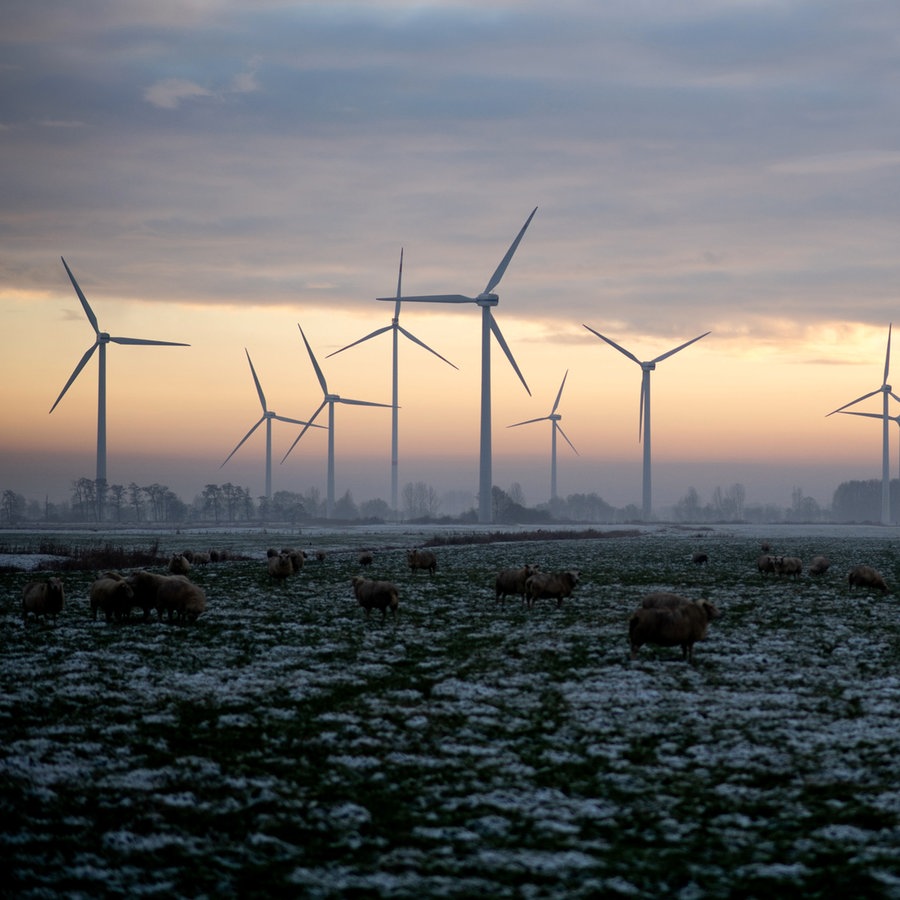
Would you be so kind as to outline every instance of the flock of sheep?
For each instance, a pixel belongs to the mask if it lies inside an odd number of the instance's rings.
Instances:
[[[89,595],[92,618],[101,612],[108,621],[126,621],[136,607],[142,610],[146,620],[156,611],[159,621],[195,622],[207,607],[205,590],[187,578],[192,566],[212,561],[211,554],[185,552],[172,555],[167,574],[152,573],[142,569],[125,576],[117,572],[105,572],[90,585]],[[665,590],[649,593],[628,619],[628,636],[632,660],[642,646],[681,647],[683,659],[693,662],[693,644],[706,638],[709,623],[722,614],[709,599],[691,599]],[[554,599],[558,608],[571,595],[581,579],[579,570],[544,572],[534,564],[500,570],[493,581],[497,602],[516,595],[530,609],[538,599]],[[29,615],[55,619],[64,607],[65,591],[59,576],[25,584],[22,599],[23,622],[27,623]],[[395,582],[356,575],[351,578],[352,595],[368,617],[373,609],[396,616],[399,606],[399,590]],[[265,561],[270,578],[282,582],[301,571],[308,556],[303,550],[269,548]],[[804,564],[799,557],[773,555],[765,543],[755,565],[761,576],[800,578]],[[866,588],[887,593],[889,589],[882,575],[869,565],[854,565],[847,577],[849,589]],[[438,561],[432,550],[415,548],[406,551],[406,561],[411,574],[422,570],[434,576]],[[806,568],[810,576],[819,577],[829,570],[830,561],[824,556],[813,556]],[[374,563],[371,550],[359,551],[356,563],[365,570]],[[707,553],[694,553],[691,560],[698,565],[708,564]],[[321,563],[327,555],[321,549],[314,556]]]

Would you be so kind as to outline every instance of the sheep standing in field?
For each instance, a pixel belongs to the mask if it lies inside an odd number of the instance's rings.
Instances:
[[[23,587],[22,606],[23,624],[26,624],[29,612],[33,614],[35,618],[52,616],[55,624],[58,615],[64,607],[65,598],[63,582],[57,577],[51,577],[43,581],[36,581],[30,582]]]
[[[880,573],[872,567],[867,565],[857,565],[848,573],[848,580],[849,588],[860,587],[868,588],[874,590],[879,590],[883,593],[887,593],[889,589],[884,579]]]
[[[165,612],[169,621],[194,622],[207,608],[205,591],[199,586],[190,581],[185,575],[172,575],[165,577],[158,585],[155,604],[158,612],[158,618],[161,622]]]
[[[356,575],[352,580],[352,586],[354,594],[359,604],[369,617],[372,609],[380,609],[384,620],[388,607],[396,617],[399,603],[397,587],[391,582],[367,579]]]
[[[539,571],[538,567],[527,564],[520,568],[512,568],[503,570],[498,573],[495,580],[495,592],[497,601],[504,599],[508,595],[519,595],[524,601],[525,595],[525,588],[527,580],[535,572]]]
[[[700,566],[708,564],[708,555],[704,552],[697,551],[692,554],[692,562],[696,565]]]
[[[434,575],[437,564],[435,554],[430,550],[413,548],[407,550],[407,563],[411,572],[415,573],[419,569],[428,571],[430,575]]]
[[[293,574],[293,564],[289,555],[282,552],[280,554],[277,550],[271,549],[267,551],[267,566],[268,574],[273,578],[282,582]]]
[[[324,562],[327,556],[326,551],[320,549],[315,552],[315,557],[318,562]]]
[[[186,575],[191,569],[191,563],[183,553],[173,554],[168,563],[168,571],[173,574],[177,574]]]
[[[787,575],[798,579],[802,572],[802,560],[797,557],[790,557],[778,556],[773,559],[775,572],[778,576]]]
[[[811,576],[818,576],[824,574],[830,568],[830,561],[824,556],[820,555],[813,557],[808,566],[808,571]]]
[[[305,560],[305,554],[303,550],[292,548],[283,548],[281,553],[288,556],[291,561],[293,573],[297,574],[302,570]]]
[[[763,554],[757,557],[757,570],[763,575],[773,574],[775,571],[775,557],[768,554]]]
[[[98,610],[103,613],[107,621],[127,619],[134,604],[134,592],[132,588],[121,574],[114,572],[107,572],[92,583],[89,592],[90,607],[93,619],[96,619]]]
[[[683,658],[689,662],[693,662],[693,646],[695,642],[705,639],[709,622],[719,617],[720,611],[708,600],[702,599],[678,604],[673,607],[659,606],[647,608],[643,607],[635,611],[629,619],[629,639],[632,659],[636,659],[638,651],[643,644],[650,644],[666,647],[681,646]]]
[[[525,595],[528,606],[532,607],[536,599],[552,598],[557,600],[557,607],[561,607],[564,598],[570,597],[580,578],[580,572],[576,570],[568,570],[553,573],[535,572],[526,581]]]
[[[368,550],[359,551],[358,558],[358,564],[362,567],[367,568],[371,566],[374,560],[372,552]]]

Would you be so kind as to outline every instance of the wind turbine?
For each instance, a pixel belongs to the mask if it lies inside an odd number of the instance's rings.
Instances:
[[[642,361],[615,342],[601,334],[589,326],[583,325],[587,329],[641,367],[642,374],[639,421],[639,440],[643,440],[643,473],[642,496],[642,514],[645,519],[649,519],[652,507],[651,498],[652,490],[651,467],[651,432],[650,375],[658,363],[708,335],[708,331],[649,361]]]
[[[268,409],[266,399],[248,351],[245,347],[245,351],[262,408],[263,414],[240,441],[220,466],[220,470],[250,437],[262,423],[266,422],[266,456],[265,479],[265,495],[267,500],[271,500],[272,494],[272,479],[271,464],[272,442],[272,424],[273,420],[304,426],[307,422],[279,415]]]
[[[512,427],[544,421],[551,421],[551,501],[557,498],[557,432],[561,435],[577,455],[578,452],[563,430],[559,422],[561,415],[556,412],[559,404],[568,373],[568,369],[565,374],[550,413],[546,416],[528,420],[508,426]]]
[[[532,395],[494,318],[490,308],[498,305],[499,297],[493,292],[499,283],[536,211],[536,206],[529,216],[485,287],[484,291],[475,297],[458,294],[407,296],[400,298],[376,298],[383,301],[394,301],[452,303],[474,303],[482,308],[481,361],[482,365],[479,472],[479,521],[484,524],[492,522],[492,472],[491,413],[491,348],[490,337],[492,332],[529,395]]]
[[[399,324],[401,301],[401,287],[403,260],[403,250],[401,249],[395,309],[391,324],[377,329],[364,337],[328,355],[327,358],[391,330],[393,344],[392,367],[392,432],[391,455],[391,486],[392,510],[396,513],[398,509],[398,348],[398,338],[401,333],[411,341],[427,350],[454,368],[458,368]]]
[[[827,414],[829,416],[845,410],[849,407],[880,393],[883,395],[883,412],[877,416],[883,419],[882,460],[882,504],[881,521],[883,525],[889,525],[891,520],[890,499],[889,450],[889,398],[900,399],[892,390],[891,386],[888,382],[892,323],[889,323],[889,328],[882,386],[876,390],[871,391]]]
[[[97,455],[96,472],[98,517],[102,520],[103,502],[107,479],[106,428],[106,347],[108,343],[133,345],[174,346],[191,346],[183,343],[114,336],[100,331],[98,320],[65,260],[61,257],[62,262],[88,319],[95,333],[95,341],[80,360],[51,408],[50,413],[54,410],[96,350],[98,354],[98,404],[97,427]]]
[[[310,418],[282,459],[284,461],[324,408],[328,406],[328,443],[327,478],[326,516],[331,519],[333,513],[335,496],[334,475],[334,406],[338,403],[361,406],[382,407],[387,408],[389,404],[345,398],[329,392],[325,378],[307,339],[298,322],[298,327],[307,350],[311,362],[323,392],[323,400],[315,412]]]

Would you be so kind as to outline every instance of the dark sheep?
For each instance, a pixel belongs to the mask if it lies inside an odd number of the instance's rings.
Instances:
[[[540,570],[535,566],[527,564],[522,567],[503,570],[496,575],[495,582],[495,594],[498,601],[508,595],[518,595],[524,599],[526,590],[526,584],[528,577]]]
[[[36,581],[30,582],[23,587],[22,602],[22,608],[23,624],[27,622],[28,614],[32,613],[36,620],[40,617],[52,617],[55,623],[58,615],[64,607],[65,599],[64,585],[58,577],[51,577],[43,581]]]
[[[549,598],[556,599],[558,608],[562,605],[563,599],[569,597],[580,580],[580,574],[576,569],[552,573],[536,572],[529,577],[526,582],[526,600],[529,606],[533,606],[535,600]]]
[[[702,599],[677,605],[673,608],[657,607],[647,608],[643,607],[635,611],[629,619],[629,639],[632,659],[636,659],[638,651],[643,644],[650,644],[664,647],[681,646],[683,658],[689,662],[693,662],[693,646],[695,642],[705,639],[710,621],[719,617],[720,611],[708,600]]]
[[[437,563],[435,555],[431,550],[423,549],[407,549],[407,563],[411,572],[415,572],[420,569],[428,571],[430,575],[434,575]]]
[[[882,575],[876,570],[870,566],[866,565],[857,565],[849,572],[848,577],[849,588],[860,587],[868,588],[874,590],[880,590],[883,594],[888,592],[888,587]]]
[[[366,579],[356,575],[352,580],[352,586],[354,594],[359,604],[369,616],[372,609],[380,609],[384,620],[388,608],[396,617],[399,601],[397,588],[392,582]]]
[[[107,621],[127,619],[134,604],[134,591],[130,584],[118,573],[109,572],[94,581],[91,585],[89,592],[89,596],[92,618],[96,619],[98,610],[103,613]]]

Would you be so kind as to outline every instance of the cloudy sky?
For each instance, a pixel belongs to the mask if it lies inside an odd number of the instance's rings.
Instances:
[[[359,399],[390,402],[390,339],[386,335],[329,360],[326,355],[388,322],[402,250],[404,293],[479,293],[534,207],[539,207],[497,291],[496,318],[532,392],[528,395],[498,348],[493,357],[494,482],[504,488],[518,480],[531,504],[549,495],[549,425],[505,426],[549,413],[566,370],[562,426],[580,454],[559,446],[559,493],[595,491],[614,504],[641,503],[641,450],[638,438],[639,367],[585,329],[587,324],[647,360],[709,330],[709,336],[661,363],[652,376],[654,506],[676,501],[692,485],[706,498],[716,485],[746,484],[748,502],[789,502],[793,486],[827,504],[840,480],[881,477],[880,422],[826,413],[882,384],[887,336],[900,292],[898,176],[900,172],[900,7],[896,3],[763,0],[501,2],[121,2],[94,0],[74,3],[6,2],[0,36],[0,268],[2,276],[0,489],[65,499],[72,481],[95,471],[97,367],[93,358],[52,414],[48,411],[94,336],[59,258],[65,257],[105,331],[114,335],[186,342],[190,348],[110,346],[108,355],[109,481],[166,484],[189,500],[209,482],[231,481],[263,493],[263,429],[221,469],[220,464],[262,412],[244,352],[249,350],[271,409],[296,419],[313,414],[322,395],[296,326],[302,325],[334,393]],[[474,306],[406,305],[400,322],[460,368],[456,371],[410,342],[400,347],[400,477],[473,494],[477,487],[480,324]],[[337,492],[389,498],[390,414],[387,410],[342,407],[336,424]],[[280,464],[298,429],[275,428],[275,490],[324,489],[326,436],[311,431]],[[897,435],[892,428],[891,472],[897,471]],[[879,411],[877,396],[855,408]]]

